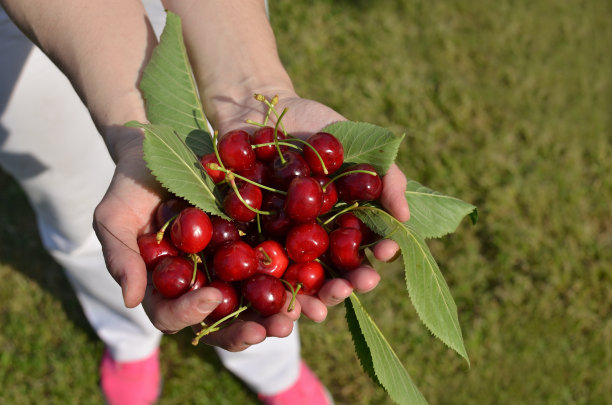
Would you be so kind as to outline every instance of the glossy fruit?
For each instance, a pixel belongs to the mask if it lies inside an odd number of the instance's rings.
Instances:
[[[209,176],[210,176],[214,183],[219,183],[225,179],[225,172],[218,170],[213,169],[207,165],[212,164],[210,163],[219,165],[219,162],[215,153],[210,153],[202,156],[200,159],[201,164],[204,168]]]
[[[223,163],[226,168],[234,170],[238,172],[250,168],[254,163],[256,159],[256,155],[251,146],[250,140],[250,136],[245,130],[233,130],[220,137],[218,141],[218,152]]]
[[[298,263],[313,261],[326,251],[329,245],[329,238],[327,233],[323,227],[317,223],[313,222],[312,223],[300,224],[291,228],[286,238],[285,244],[288,255],[292,260]]]
[[[310,168],[302,156],[302,155],[296,152],[290,150],[283,153],[285,163],[283,164],[279,156],[275,157],[271,164],[272,173],[271,174],[271,182],[274,187],[286,191],[290,183],[295,177],[309,176],[311,172]]]
[[[219,280],[214,280],[207,286],[217,288],[221,292],[222,298],[222,302],[206,317],[206,323],[211,324],[223,318],[237,310],[239,303],[239,296],[235,287],[231,283]]]
[[[262,206],[262,210],[265,211],[270,212],[270,215],[264,215],[260,216],[262,228],[266,234],[275,237],[285,236],[292,226],[292,221],[286,213],[284,208],[285,198],[279,194],[271,192],[266,192],[263,197]]]
[[[251,136],[251,141],[252,145],[266,144],[274,142],[274,128],[270,127],[261,127],[254,132]],[[254,149],[257,159],[263,162],[269,162],[279,155],[275,145],[269,145],[267,146],[258,147]],[[280,142],[286,138],[285,134],[281,130],[277,130],[277,136]],[[282,152],[286,151],[288,147],[280,144],[280,148]]]
[[[158,229],[163,227],[168,221],[176,216],[183,210],[191,206],[187,201],[181,198],[171,198],[171,199],[161,202],[158,206],[156,210],[155,217],[155,224]]]
[[[340,168],[344,160],[344,150],[342,145],[334,135],[324,132],[319,132],[309,137],[307,141],[319,154],[324,163],[329,175],[333,173]],[[314,151],[306,145],[303,150],[303,155],[311,169],[313,174],[318,174],[325,175],[321,161]]]
[[[242,171],[238,172],[238,174],[252,181],[257,183],[266,185],[270,183],[271,174],[271,170],[269,166],[260,161],[256,161],[250,168]]]
[[[217,216],[211,216],[211,222],[213,230],[211,239],[205,251],[208,255],[213,254],[219,246],[228,242],[236,241],[240,239],[239,231],[234,222],[222,218]]]
[[[166,298],[176,298],[189,290],[191,281],[193,275],[194,267],[193,263],[181,257],[165,257],[158,262],[152,273],[152,279],[155,289]]]
[[[285,302],[286,296],[284,285],[278,278],[265,274],[258,273],[249,278],[243,283],[242,290],[243,297],[251,304],[251,307],[264,316],[269,316],[280,312]]]
[[[255,249],[258,261],[257,272],[270,275],[277,278],[281,278],[286,270],[289,263],[289,260],[283,246],[279,243],[273,240],[268,240],[259,244]]]
[[[325,280],[325,273],[321,264],[315,261],[312,262],[300,263],[296,263],[289,266],[283,277],[287,281],[296,289],[299,283],[301,286],[297,294],[316,295],[323,284]]]
[[[336,186],[334,182],[329,183],[331,178],[323,175],[315,175],[311,177],[313,177],[319,184],[322,188],[323,195],[321,207],[319,214],[320,215],[328,213],[338,201],[338,198]],[[323,189],[327,184],[324,190]]]
[[[148,271],[152,271],[155,266],[163,257],[172,256],[179,256],[179,251],[173,244],[168,236],[166,234],[158,243],[157,238],[157,232],[153,233],[147,234],[140,236],[137,240],[137,242],[141,256],[144,261]]]
[[[193,291],[199,289],[203,287],[207,284],[206,276],[205,273],[201,270],[197,269],[196,272],[196,277],[194,282],[190,286],[188,290],[189,291]]]
[[[213,265],[216,276],[221,280],[230,282],[244,280],[253,275],[256,271],[258,262],[256,257],[255,250],[244,241],[239,240],[222,245],[217,250],[213,258]]]
[[[172,241],[177,248],[186,253],[197,253],[203,250],[208,244],[212,236],[212,224],[207,214],[203,211],[194,207],[189,207],[180,212],[171,225],[170,233]]]
[[[352,173],[341,177],[336,181],[336,185],[338,193],[340,199],[348,203],[359,201],[373,201],[378,199],[382,192],[382,179],[377,175],[373,175],[366,173]],[[375,168],[371,165],[363,163],[349,167],[344,171],[364,170],[376,173]]]
[[[334,224],[335,228],[341,228],[343,227],[359,229],[362,234],[362,243],[369,243],[374,241],[376,234],[368,227],[356,216],[351,212],[347,212],[335,218]]]
[[[224,211],[232,218],[237,221],[247,222],[253,220],[256,216],[256,212],[246,207],[235,192],[232,189],[225,197],[223,203]],[[246,204],[255,209],[260,209],[262,202],[262,193],[260,188],[250,183],[242,182],[238,187],[238,191]]]
[[[314,221],[319,214],[322,205],[323,197],[323,193],[321,187],[315,178],[307,176],[294,178],[291,182],[288,188],[284,206],[286,214],[293,220],[302,223]]]
[[[329,253],[328,258],[339,270],[352,270],[358,267],[363,262],[364,256],[363,252],[359,250],[362,238],[362,234],[358,229],[352,228],[338,228],[330,233],[329,238]]]

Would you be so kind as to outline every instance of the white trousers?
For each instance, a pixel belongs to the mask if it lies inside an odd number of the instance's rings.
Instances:
[[[18,182],[28,197],[34,210],[43,244],[50,254],[63,268],[92,327],[118,361],[131,361],[147,357],[159,346],[162,334],[152,325],[141,306],[131,309],[124,307],[120,288],[106,269],[100,245],[92,229],[93,212],[109,185],[114,169],[114,164],[86,109],[77,96],[66,77],[19,31],[0,7],[0,166]],[[271,338],[240,353],[232,353],[216,348],[222,363],[256,392],[271,394],[282,390],[295,382],[300,368],[299,338],[296,325],[294,332],[286,339]],[[164,26],[165,15],[159,1],[144,1],[158,36]]]

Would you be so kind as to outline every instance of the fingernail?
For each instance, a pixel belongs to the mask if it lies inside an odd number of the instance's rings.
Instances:
[[[222,301],[202,301],[197,304],[197,310],[203,314],[207,315],[215,309],[221,302]]]

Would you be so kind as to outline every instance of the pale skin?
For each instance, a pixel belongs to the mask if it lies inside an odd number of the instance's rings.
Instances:
[[[123,123],[133,120],[146,122],[144,104],[137,83],[156,41],[141,3],[135,0],[52,0],[41,2],[33,0],[0,0],[8,13],[22,29],[66,74],[88,108],[117,165],[113,179],[94,216],[94,227],[101,243],[109,272],[121,286],[125,305],[130,308],[142,304],[154,325],[163,332],[172,333],[202,321],[220,301],[220,292],[213,288],[202,288],[173,300],[161,299],[147,282],[147,273],[137,247],[137,237],[152,230],[151,223],[152,216],[164,193],[145,167],[142,157],[142,133],[138,130],[124,127]],[[253,129],[245,120],[261,121],[267,107],[253,98],[254,92],[279,97],[278,111],[287,108],[283,123],[289,133],[305,137],[332,123],[346,118],[320,103],[299,97],[278,56],[275,39],[266,15],[263,0],[166,0],[164,6],[182,17],[184,36],[206,114],[214,128],[221,134],[235,128]],[[294,321],[302,314],[317,322],[322,322],[327,317],[327,307],[340,303],[353,292],[368,292],[378,285],[380,276],[373,268],[362,266],[345,279],[339,278],[327,282],[316,297],[300,296],[296,308],[264,319],[253,314],[246,315],[230,326],[203,338],[202,342],[234,351],[240,351],[271,336],[284,337],[292,331]],[[410,213],[404,196],[406,178],[394,164],[383,179],[384,190],[380,201],[388,211],[401,221],[408,220]],[[398,247],[393,241],[383,241],[373,248],[379,260],[388,260],[397,254]]]

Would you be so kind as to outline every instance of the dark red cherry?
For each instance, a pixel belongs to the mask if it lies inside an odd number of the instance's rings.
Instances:
[[[220,137],[218,141],[218,151],[221,159],[225,167],[239,172],[247,169],[253,165],[256,159],[256,155],[251,146],[249,134],[243,130],[233,130]]]
[[[307,138],[307,141],[319,154],[325,164],[328,174],[331,174],[340,168],[344,160],[344,151],[343,146],[337,138],[331,134],[324,132],[319,132]],[[321,162],[315,152],[310,147],[306,146],[303,149],[303,155],[314,174],[325,174]]]
[[[219,247],[213,257],[213,265],[216,276],[221,280],[230,282],[243,280],[251,276],[256,272],[258,261],[256,255],[255,250],[244,241],[238,240],[239,241],[230,242]]]
[[[271,174],[271,181],[273,186],[282,190],[286,190],[292,180],[296,177],[309,176],[311,172],[310,168],[302,156],[302,155],[297,152],[289,150],[283,153],[285,163],[283,164],[279,156],[275,157],[271,164],[272,173]]]
[[[369,243],[374,241],[376,235],[370,228],[366,226],[364,222],[360,220],[357,216],[351,212],[347,212],[337,217],[334,221],[335,228],[341,228],[343,227],[359,229],[362,234],[362,243]]]
[[[323,192],[317,180],[311,177],[307,176],[294,178],[291,182],[287,191],[284,208],[288,216],[295,221],[301,223],[310,222],[316,219],[320,212],[323,199]]]
[[[186,200],[176,197],[178,198],[172,198],[159,204],[156,210],[155,219],[155,223],[158,228],[162,228],[168,221],[176,216],[183,210],[191,206]]]
[[[243,296],[251,305],[251,307],[264,316],[269,316],[280,312],[285,302],[286,296],[284,285],[278,278],[266,274],[258,273],[247,279],[243,284],[242,289]]]
[[[338,193],[340,199],[348,203],[359,201],[373,201],[378,199],[382,192],[382,183],[381,179],[378,175],[374,175],[359,172],[345,175],[336,180],[336,185]],[[363,170],[370,171],[376,173],[375,168],[369,164],[363,163],[349,167],[344,171]]]
[[[362,238],[362,234],[358,229],[352,228],[338,228],[330,233],[329,238],[329,253],[328,258],[339,270],[352,270],[358,267],[363,262],[364,254],[359,248]]]
[[[193,277],[194,265],[191,261],[181,257],[165,257],[156,265],[152,273],[152,279],[155,289],[166,298],[176,298],[189,290],[192,277]]]
[[[291,229],[286,238],[285,244],[288,255],[293,261],[301,263],[313,261],[327,250],[329,243],[329,238],[327,233],[323,227],[315,222],[296,225]]]
[[[251,144],[256,145],[272,143],[274,142],[274,128],[270,127],[261,127],[254,132],[251,136]],[[256,156],[259,161],[268,162],[272,161],[278,154],[278,152],[275,145],[260,146],[254,149]],[[285,134],[281,130],[277,130],[277,136],[280,142],[286,138]],[[280,144],[281,151],[287,151],[288,147]]]
[[[326,185],[328,186],[323,190],[323,196],[322,200],[321,209],[318,215],[322,215],[328,213],[338,201],[338,197],[336,187],[334,182],[330,183],[329,184],[330,178],[323,175],[316,175],[312,177],[321,185],[322,189]]]
[[[201,164],[204,168],[209,176],[210,176],[214,183],[219,183],[225,179],[225,172],[218,170],[213,169],[207,165],[212,164],[210,163],[219,165],[219,162],[215,153],[210,153],[202,156],[200,159]]]
[[[196,272],[196,277],[194,283],[190,285],[190,287],[188,291],[193,291],[201,288],[205,286],[207,281],[205,273],[201,270],[197,269]]]
[[[211,239],[205,251],[209,255],[214,253],[218,247],[227,242],[235,241],[240,239],[240,233],[234,222],[222,218],[217,216],[210,216],[213,231]]]
[[[173,222],[170,230],[172,241],[177,248],[186,253],[197,253],[203,250],[208,244],[212,236],[212,224],[207,214],[198,208],[194,207],[189,207],[180,212]]]
[[[246,207],[233,190],[231,190],[225,197],[223,203],[224,211],[232,218],[237,221],[246,222],[253,220],[256,216],[256,212]],[[259,187],[247,182],[243,182],[238,185],[238,191],[246,204],[253,208],[258,210],[261,208],[262,200],[262,193]]]
[[[316,295],[323,284],[325,280],[325,273],[321,264],[315,261],[312,262],[300,263],[296,263],[289,266],[283,277],[287,281],[292,285],[294,289],[295,289],[299,283],[301,286],[297,294]]]
[[[277,278],[281,278],[286,270],[289,263],[289,260],[283,246],[279,243],[273,240],[266,240],[255,247],[255,249],[258,261],[257,272],[260,273],[268,274]]]
[[[270,184],[271,170],[269,166],[260,161],[257,161],[248,169],[236,173],[256,183],[266,185]]]
[[[266,234],[274,237],[285,236],[291,227],[292,225],[292,221],[286,213],[284,207],[285,201],[284,197],[279,194],[272,192],[265,192],[263,197],[262,210],[265,211],[270,212],[270,215],[264,215],[260,216],[262,228]]]
[[[217,288],[222,293],[222,302],[206,317],[206,323],[211,324],[229,315],[238,309],[239,301],[239,297],[235,287],[231,283],[219,280],[214,280],[207,286]]]
[[[179,256],[179,251],[171,241],[169,236],[165,235],[158,243],[157,238],[157,232],[146,234],[141,236],[136,240],[139,248],[140,254],[146,265],[148,271],[152,271],[155,266],[163,257],[170,256]]]

